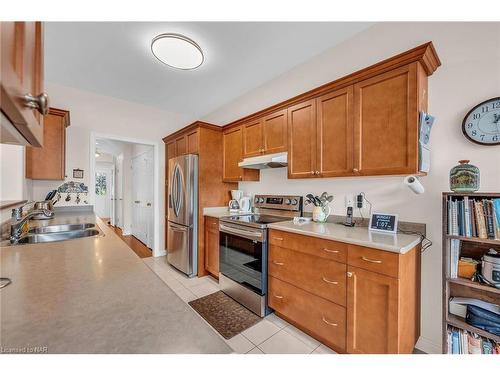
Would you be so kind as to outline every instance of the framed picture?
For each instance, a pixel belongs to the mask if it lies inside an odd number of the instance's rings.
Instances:
[[[84,173],[85,172],[81,169],[73,169],[73,178],[83,179]]]

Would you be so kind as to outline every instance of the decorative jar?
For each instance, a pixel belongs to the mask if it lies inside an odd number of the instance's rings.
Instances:
[[[480,173],[479,168],[473,165],[469,164],[469,160],[460,160],[458,165],[454,167],[450,171],[450,188],[453,192],[462,193],[471,193],[479,190],[480,184]]]

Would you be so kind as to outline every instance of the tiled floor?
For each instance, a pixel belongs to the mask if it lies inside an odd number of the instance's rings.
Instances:
[[[228,340],[223,339],[232,348],[235,353],[245,354],[335,354],[332,350],[273,314],[270,314],[257,324]],[[215,292],[219,290],[218,281],[209,276],[190,279],[170,266],[166,261],[165,257],[152,257],[142,259],[185,303]]]

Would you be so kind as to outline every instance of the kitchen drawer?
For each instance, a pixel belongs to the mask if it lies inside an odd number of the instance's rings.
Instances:
[[[207,216],[205,216],[205,222],[206,228],[207,230],[219,232],[219,219],[213,217]]]
[[[310,255],[273,245],[271,245],[269,252],[269,275],[277,278],[281,280],[338,304],[344,306],[346,305],[346,277],[347,267],[345,264]]]
[[[397,278],[399,275],[399,254],[386,251],[353,245],[349,245],[348,250],[348,264],[356,267]]]
[[[332,260],[343,263],[346,263],[347,257],[347,244],[339,242],[327,240],[310,236],[306,236],[288,232],[271,229],[269,233],[269,243],[275,245],[313,255],[326,259]]]
[[[321,341],[336,350],[341,352],[345,352],[346,337],[346,309],[342,307],[273,277],[269,277],[268,294],[268,301],[269,305],[284,317],[289,319]]]

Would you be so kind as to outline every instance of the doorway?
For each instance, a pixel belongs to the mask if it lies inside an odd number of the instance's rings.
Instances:
[[[156,208],[154,204],[156,191],[155,187],[156,173],[155,147],[150,145],[114,139],[98,135],[94,140],[93,164],[94,190],[93,188],[95,209],[97,216],[106,220],[120,238],[139,256],[143,258],[154,255],[152,250],[155,246],[156,219],[155,221]]]

